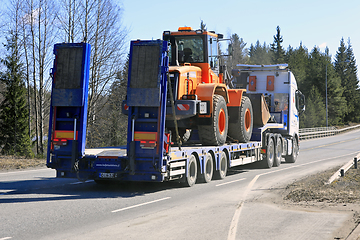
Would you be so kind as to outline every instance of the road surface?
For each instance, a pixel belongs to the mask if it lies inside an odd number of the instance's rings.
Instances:
[[[56,179],[54,170],[45,168],[32,170],[9,172],[0,172],[0,240],[9,239],[229,239],[331,239],[332,233],[342,225],[349,216],[348,213],[297,210],[284,207],[273,202],[274,190],[284,187],[297,179],[344,164],[354,157],[360,150],[360,130],[331,137],[302,141],[300,145],[301,149],[297,162],[293,164],[282,163],[278,168],[262,169],[255,164],[230,169],[228,176],[224,179],[196,185],[190,188],[182,187],[175,182],[165,183],[129,183],[106,185],[99,185],[92,181],[82,183],[75,179]]]

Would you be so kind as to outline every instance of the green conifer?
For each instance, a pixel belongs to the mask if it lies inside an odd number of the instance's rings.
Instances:
[[[20,60],[17,42],[17,38],[15,34],[11,34],[11,38],[7,39],[6,49],[10,54],[0,61],[5,65],[5,71],[1,73],[0,78],[1,82],[5,84],[5,92],[3,93],[4,99],[0,106],[0,139],[1,153],[7,155],[12,154],[29,157],[33,157],[30,140],[28,133],[28,114],[26,98],[26,90],[22,68]]]

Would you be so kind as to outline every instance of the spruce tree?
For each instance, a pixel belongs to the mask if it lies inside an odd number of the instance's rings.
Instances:
[[[286,55],[288,65],[291,70],[296,78],[298,86],[298,87],[304,94],[308,94],[310,90],[310,88],[305,88],[304,83],[305,85],[306,79],[306,73],[308,61],[309,56],[307,48],[303,46],[301,41],[299,48],[298,46],[298,48],[294,50],[290,47]]]
[[[335,67],[336,72],[341,79],[341,83],[344,89],[343,96],[346,99],[347,103],[348,110],[344,117],[344,122],[351,122],[349,121],[355,122],[359,121],[360,114],[358,110],[360,106],[359,101],[360,101],[359,90],[359,82],[357,78],[357,70],[356,61],[353,52],[351,44],[349,39],[347,48],[345,44],[343,37],[340,42],[340,45],[336,54]]]
[[[236,68],[237,63],[238,64],[242,64],[246,62],[247,53],[245,48],[246,44],[243,39],[238,36],[236,33],[231,35],[230,40],[232,47],[233,52],[232,55],[227,62],[227,66],[229,70]]]
[[[272,63],[275,64],[280,64],[285,62],[285,51],[282,46],[283,39],[280,33],[280,28],[281,27],[277,26],[277,32],[275,36],[274,34],[274,41],[271,45],[270,52],[271,50],[272,56]]]
[[[252,43],[249,49],[249,58],[247,62],[249,64],[257,64],[261,65],[261,64],[265,65],[267,64],[271,64],[271,59],[269,51],[269,49],[266,44],[266,42],[265,41],[262,47],[259,40],[258,39],[255,45],[255,47]]]
[[[315,86],[312,86],[308,91],[306,102],[306,111],[301,115],[300,116],[300,128],[308,128],[321,126],[325,126],[326,124],[326,112],[325,105],[323,101],[323,97],[320,94],[318,90]]]
[[[1,73],[0,78],[1,82],[5,85],[4,99],[0,106],[0,139],[1,153],[7,155],[12,154],[29,157],[33,157],[30,140],[28,133],[28,114],[26,98],[26,91],[22,66],[20,60],[19,51],[17,43],[17,38],[16,34],[11,34],[11,37],[7,41],[6,48],[9,53],[10,54],[0,61],[5,65],[5,71]]]
[[[201,20],[200,27],[200,29],[206,31],[207,29],[206,24],[202,21],[204,20]]]
[[[306,72],[306,81],[302,85],[302,89],[311,89],[314,85],[322,97],[324,105],[326,101],[326,94],[325,81],[326,77],[327,77],[327,89],[328,111],[328,120],[329,126],[343,123],[343,117],[347,110],[346,101],[344,97],[342,96],[343,92],[343,88],[341,85],[341,81],[335,72],[333,64],[331,62],[331,56],[328,54],[321,53],[317,47],[314,47],[310,54]],[[326,68],[327,70],[327,76],[326,76]],[[307,100],[307,104],[309,103]]]

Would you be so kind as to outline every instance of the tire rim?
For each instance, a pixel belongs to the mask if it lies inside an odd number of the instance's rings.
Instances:
[[[251,113],[248,107],[245,112],[245,117],[244,121],[245,129],[247,132],[250,130],[251,126]]]
[[[210,178],[213,168],[213,167],[210,161],[211,161],[213,160],[208,160],[206,164],[206,167],[205,172],[206,170],[205,174],[207,175],[207,178]]]
[[[226,117],[225,112],[223,108],[221,108],[219,113],[218,122],[218,128],[221,135],[223,135],[225,131],[226,127]]]
[[[268,152],[269,156],[269,160],[271,165],[273,165],[274,159],[274,144],[273,141],[271,145],[269,145],[269,154]]]
[[[196,177],[196,168],[195,164],[196,164],[195,162],[191,162],[189,168],[189,176],[193,182]]]

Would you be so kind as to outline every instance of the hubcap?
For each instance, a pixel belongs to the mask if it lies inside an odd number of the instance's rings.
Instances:
[[[245,112],[245,123],[244,121],[245,125],[245,130],[248,131],[250,130],[251,126],[251,114],[249,109],[247,108]]]
[[[226,126],[226,117],[224,109],[221,109],[219,113],[218,122],[218,128],[221,135],[224,134]]]

